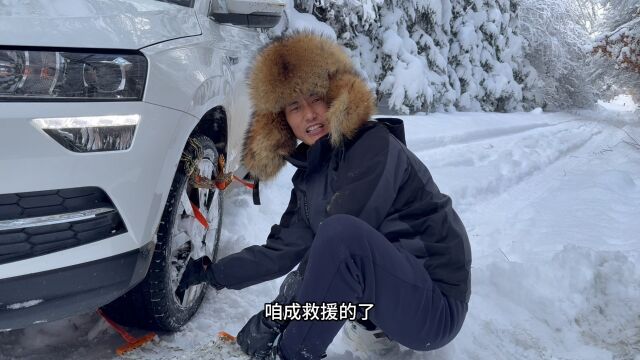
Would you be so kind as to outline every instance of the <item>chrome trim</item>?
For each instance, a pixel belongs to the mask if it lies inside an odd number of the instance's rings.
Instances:
[[[7,230],[21,229],[26,228],[72,222],[84,220],[96,217],[96,216],[112,212],[116,212],[114,208],[101,207],[101,208],[92,209],[75,212],[45,216],[10,220],[4,220],[0,221],[0,231]]]
[[[60,129],[62,130],[71,128],[108,127],[135,126],[139,124],[141,118],[140,114],[128,114],[126,115],[116,115],[94,116],[75,117],[53,118],[36,118],[31,121],[39,128],[42,129]]]

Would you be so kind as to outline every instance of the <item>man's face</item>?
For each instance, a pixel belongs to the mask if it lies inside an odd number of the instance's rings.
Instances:
[[[315,141],[325,135],[329,132],[329,125],[326,119],[326,114],[328,110],[328,106],[320,96],[314,95],[300,96],[285,106],[284,112],[288,123],[297,138],[309,146],[313,145]]]

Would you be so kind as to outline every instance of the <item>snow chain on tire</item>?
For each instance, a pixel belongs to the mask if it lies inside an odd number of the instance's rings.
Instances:
[[[197,175],[201,180],[207,178],[200,175],[199,166],[205,157],[213,164],[212,177],[217,169],[216,164],[220,158],[214,143],[207,137],[201,135],[189,139],[181,158],[181,162],[175,174],[161,217],[157,233],[157,241],[150,267],[144,280],[123,296],[102,308],[114,320],[120,324],[137,326],[154,330],[175,331],[179,330],[195,313],[206,292],[206,286],[192,303],[184,307],[173,298],[176,296],[171,273],[181,264],[172,264],[173,238],[173,231],[181,215],[178,212],[183,192],[192,193],[197,188],[218,191],[218,197],[213,193],[209,204],[199,202],[197,206],[208,206],[210,212],[215,205],[219,213],[215,219],[217,226],[211,255],[213,261],[217,255],[221,228],[223,192],[214,186],[194,186],[193,182]],[[200,240],[191,238],[191,242]]]

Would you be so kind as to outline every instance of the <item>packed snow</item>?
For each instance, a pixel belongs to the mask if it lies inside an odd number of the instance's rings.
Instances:
[[[428,166],[441,190],[449,195],[467,228],[472,247],[472,294],[467,320],[458,337],[443,349],[427,353],[404,350],[395,359],[613,359],[640,360],[640,174],[640,120],[637,112],[614,113],[605,111],[590,114],[545,113],[538,110],[528,113],[454,113],[404,117],[408,145]],[[182,331],[172,334],[159,334],[154,342],[125,356],[131,359],[230,359],[243,357],[214,343],[215,334],[221,330],[236,334],[248,318],[276,296],[280,279],[238,291],[209,291],[199,312]],[[0,334],[0,359],[115,359],[114,350],[124,342],[94,313]],[[287,166],[275,180],[261,186],[262,206],[253,206],[250,191],[236,186],[226,193],[221,248],[222,255],[237,251],[248,245],[263,243],[271,225],[277,222],[288,201],[293,169]],[[328,359],[368,359],[368,353],[354,350],[339,333],[328,351]]]
[[[605,109],[613,111],[624,112],[632,112],[636,111],[639,105],[634,102],[631,95],[622,94],[615,97],[610,101],[606,102],[601,100],[598,101],[598,105]]]

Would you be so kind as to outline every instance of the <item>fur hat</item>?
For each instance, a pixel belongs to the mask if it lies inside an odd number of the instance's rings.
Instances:
[[[285,158],[293,153],[297,140],[287,122],[283,111],[286,104],[301,95],[315,94],[323,97],[329,107],[327,115],[332,146],[337,147],[347,138],[351,138],[356,132],[375,112],[375,104],[374,97],[364,81],[357,73],[350,59],[342,47],[333,41],[314,34],[302,32],[284,36],[274,40],[265,46],[258,54],[249,76],[249,91],[254,110],[250,124],[244,139],[242,161],[244,165],[254,177],[264,180],[274,177],[285,164]]]

